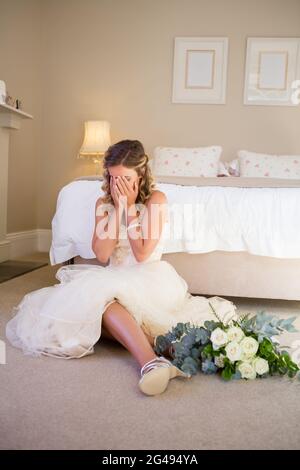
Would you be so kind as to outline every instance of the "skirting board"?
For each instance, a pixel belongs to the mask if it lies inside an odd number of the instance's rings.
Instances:
[[[9,251],[9,258],[14,259],[18,257],[25,256],[30,253],[37,251],[44,252],[49,252],[51,244],[52,237],[52,233],[50,229],[36,229],[25,231],[8,233],[6,238],[10,244]]]

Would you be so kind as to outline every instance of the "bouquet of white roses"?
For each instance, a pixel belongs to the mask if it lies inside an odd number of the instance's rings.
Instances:
[[[293,324],[296,317],[281,319],[275,316],[269,315],[262,311],[251,317],[247,314],[237,319],[225,323],[219,318],[212,305],[209,303],[217,321],[206,321],[203,326],[194,326],[189,323],[179,323],[165,335],[161,335],[156,338],[155,347],[156,353],[161,354],[166,350],[171,350],[172,363],[184,371],[194,375],[200,370],[208,375],[221,371],[222,378],[226,380],[242,378],[247,379],[263,378],[269,375],[286,375],[291,378],[297,376],[300,380],[299,368],[286,350],[280,349],[277,342],[273,337],[280,334],[284,331],[297,332]]]

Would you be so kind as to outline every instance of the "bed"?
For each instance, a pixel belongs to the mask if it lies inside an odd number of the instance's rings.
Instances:
[[[205,295],[233,296],[291,300],[300,300],[300,179],[240,177],[165,177],[156,177],[157,188],[166,193],[170,210],[169,227],[169,237],[165,241],[165,248],[162,258],[171,263],[177,271],[187,282],[191,293]],[[96,199],[102,194],[101,185],[102,176],[80,177],[63,187],[58,196],[56,211],[52,221],[52,242],[50,250],[50,260],[52,265],[60,263],[84,263],[99,264],[91,248],[91,240],[94,224],[94,211]],[[180,232],[174,237],[175,220]]]

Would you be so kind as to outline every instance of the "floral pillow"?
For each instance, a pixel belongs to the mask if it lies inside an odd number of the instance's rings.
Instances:
[[[240,176],[249,177],[261,177],[284,178],[300,179],[300,155],[272,155],[256,153],[243,150],[239,150],[238,155]]]
[[[211,146],[209,147],[182,148],[172,147],[156,147],[154,150],[154,158],[153,167],[152,167],[154,175],[165,176],[197,176],[210,177],[218,175],[219,167],[219,161],[222,151],[222,146]]]

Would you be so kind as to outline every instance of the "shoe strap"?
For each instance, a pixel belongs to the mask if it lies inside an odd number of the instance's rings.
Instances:
[[[153,369],[160,367],[168,367],[171,365],[170,361],[162,356],[159,356],[145,363],[141,369],[141,376]]]

